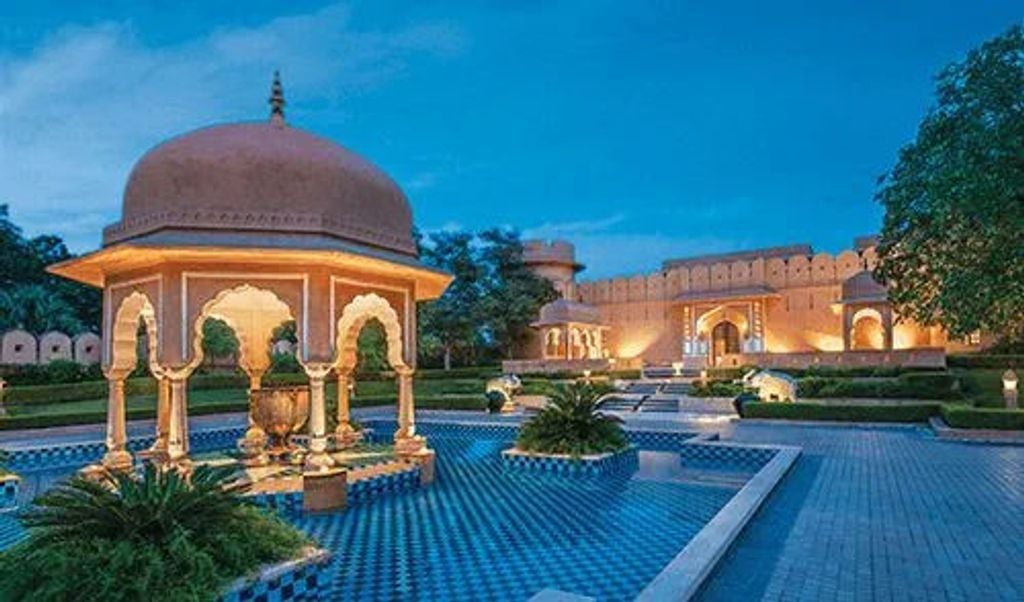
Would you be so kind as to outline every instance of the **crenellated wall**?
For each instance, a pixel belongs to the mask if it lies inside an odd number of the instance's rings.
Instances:
[[[846,250],[838,254],[814,253],[809,244],[664,262],[663,269],[654,273],[582,282],[576,286],[576,300],[598,307],[603,320],[612,327],[607,336],[609,350],[614,357],[631,358],[640,357],[649,362],[667,362],[679,359],[687,321],[742,296],[764,299],[762,344],[765,351],[771,353],[789,353],[819,351],[835,352],[844,350],[842,308],[839,304],[843,282],[860,272],[874,269],[877,255],[869,237],[858,241],[859,250]],[[893,327],[893,348],[902,349],[945,345],[945,337],[938,329],[922,328],[910,322],[901,322]],[[694,312],[695,316],[685,316],[684,311]]]

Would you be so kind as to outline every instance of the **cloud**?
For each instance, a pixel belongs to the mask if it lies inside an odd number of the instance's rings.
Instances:
[[[417,55],[448,56],[459,52],[463,44],[460,30],[445,22],[411,24],[390,30],[362,30],[352,25],[351,11],[344,5],[333,5],[317,12],[274,19],[256,27],[215,30],[199,38],[172,46],[150,47],[128,23],[107,23],[89,27],[68,26],[52,35],[25,57],[0,56],[0,166],[0,202],[10,203],[13,218],[30,234],[54,232],[64,236],[72,249],[85,250],[96,246],[99,230],[92,227],[118,218],[121,191],[132,164],[153,142],[205,124],[253,118],[264,114],[270,71],[279,67],[284,73],[286,90],[299,90],[306,106],[316,106],[318,111],[337,113],[339,98],[379,87],[400,76],[408,61]]]
[[[416,192],[434,187],[438,180],[438,175],[434,172],[428,171],[417,173],[403,183],[403,188],[410,192]]]
[[[680,232],[669,235],[652,230],[650,222],[641,220],[639,232],[632,229],[627,215],[622,212],[602,218],[556,223],[548,223],[524,229],[523,238],[565,239],[575,244],[577,259],[589,267],[580,276],[585,280],[650,272],[660,269],[663,260],[694,255],[730,251],[747,246],[747,241],[736,238],[726,238]]]
[[[605,218],[594,220],[583,220],[559,223],[548,222],[536,227],[527,228],[523,233],[524,238],[534,238],[547,239],[563,237],[569,237],[580,234],[606,231],[613,226],[622,223],[626,218],[625,214],[620,213]]]

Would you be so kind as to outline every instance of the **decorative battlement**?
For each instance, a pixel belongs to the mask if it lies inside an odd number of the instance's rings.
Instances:
[[[839,284],[865,270],[873,270],[877,259],[874,246],[842,251],[836,255],[826,253],[808,254],[811,249],[807,244],[745,252],[702,256],[665,262],[665,268],[658,272],[584,282],[576,285],[578,300],[593,305],[639,301],[669,301],[684,293],[710,291],[725,291],[762,286],[777,291],[787,288]]]
[[[572,268],[575,272],[583,269],[582,265],[576,262],[574,244],[564,240],[550,240],[552,241],[534,239],[523,242],[524,251],[523,256],[524,263],[531,266],[544,265],[561,265]]]

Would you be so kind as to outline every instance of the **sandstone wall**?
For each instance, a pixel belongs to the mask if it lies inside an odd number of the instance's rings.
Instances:
[[[608,337],[610,353],[617,357],[643,357],[646,361],[661,362],[679,358],[682,333],[681,304],[672,301],[684,293],[755,290],[760,286],[776,290],[780,298],[769,300],[765,306],[765,337],[767,352],[842,351],[842,311],[834,304],[840,299],[842,282],[861,271],[874,269],[877,257],[874,247],[869,246],[860,251],[846,250],[834,256],[828,253],[798,254],[787,257],[757,257],[752,259],[674,266],[654,273],[584,282],[577,285],[577,300],[598,307],[604,321],[613,328]],[[941,345],[945,342],[939,333],[910,324],[899,324],[894,331],[894,347],[899,348]]]

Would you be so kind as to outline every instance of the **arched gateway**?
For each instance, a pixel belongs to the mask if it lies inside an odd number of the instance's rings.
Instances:
[[[397,452],[411,455],[424,450],[425,441],[415,435],[412,378],[415,367],[415,302],[440,296],[452,277],[420,264],[413,238],[411,210],[402,190],[383,172],[346,148],[285,123],[280,83],[275,79],[269,121],[219,125],[190,132],[154,147],[133,168],[124,191],[122,220],[104,230],[101,250],[50,267],[52,273],[104,289],[103,364],[109,384],[107,453],[102,463],[109,468],[126,468],[133,460],[126,447],[124,381],[138,361],[137,333],[144,331],[148,363],[159,384],[157,434],[153,456],[172,464],[187,462],[187,380],[202,360],[201,329],[206,318],[217,318],[231,326],[240,343],[239,364],[255,390],[268,367],[272,331],[286,320],[296,323],[296,354],[310,382],[309,463],[315,467],[328,465],[324,383],[333,371],[340,384],[338,440],[343,443],[350,432],[347,387],[355,362],[355,340],[362,325],[371,318],[379,320],[387,331],[389,360],[399,377],[399,427],[395,435]]]

